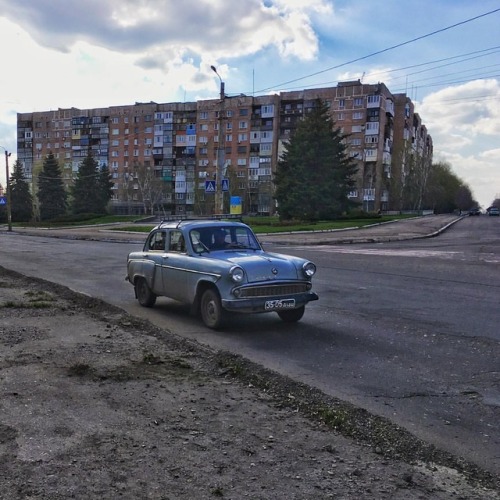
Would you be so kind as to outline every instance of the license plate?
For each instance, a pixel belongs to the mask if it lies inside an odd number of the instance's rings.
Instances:
[[[265,302],[265,309],[267,310],[284,309],[294,308],[295,306],[295,299],[279,299],[277,300],[269,300]]]

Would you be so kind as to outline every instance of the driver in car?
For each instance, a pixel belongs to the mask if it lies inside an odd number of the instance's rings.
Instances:
[[[216,230],[213,235],[214,239],[214,244],[213,242],[212,249],[214,250],[218,250],[227,248],[230,245],[225,241],[226,235],[226,234],[224,230],[220,229],[221,230]]]

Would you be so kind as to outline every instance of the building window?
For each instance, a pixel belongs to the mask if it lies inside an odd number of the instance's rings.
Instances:
[[[363,106],[364,102],[363,103],[363,98],[359,97],[355,98],[354,99],[354,105],[355,107],[359,107]]]
[[[366,125],[366,134],[378,134],[379,130],[379,122],[367,122]]]
[[[362,119],[363,119],[363,113],[361,112],[353,112],[353,119],[357,120]]]
[[[262,113],[260,114],[264,117],[265,116],[269,117],[274,116],[274,105],[263,105],[261,109]]]
[[[381,104],[380,103],[380,95],[368,95],[367,98],[368,105],[372,105],[372,106]]]

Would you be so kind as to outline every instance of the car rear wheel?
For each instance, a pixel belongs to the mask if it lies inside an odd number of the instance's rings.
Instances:
[[[278,312],[279,317],[285,322],[296,322],[300,320],[303,316],[305,311],[305,306],[301,306],[301,307],[294,309],[289,309],[281,311]]]
[[[204,323],[208,328],[215,329],[220,328],[223,322],[224,316],[220,298],[218,292],[212,289],[208,289],[203,292],[201,299],[200,306],[201,317]]]
[[[155,304],[157,296],[151,290],[144,278],[138,278],[135,284],[136,295],[139,302],[141,306],[147,307],[151,307]]]

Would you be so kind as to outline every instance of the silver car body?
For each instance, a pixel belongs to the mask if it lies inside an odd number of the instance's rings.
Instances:
[[[316,269],[314,263],[298,257],[264,251],[251,229],[245,223],[216,220],[191,221],[186,220],[178,222],[163,222],[150,232],[141,251],[129,253],[127,267],[127,279],[134,285],[136,296],[143,306],[153,306],[157,296],[163,296],[193,305],[193,311],[200,311],[204,322],[211,328],[221,327],[223,311],[247,313],[277,312],[284,321],[296,321],[300,319],[307,303],[319,298],[312,290],[311,279]],[[217,238],[223,238],[217,247]],[[207,289],[216,292],[206,294]],[[214,310],[217,306],[221,311]]]

